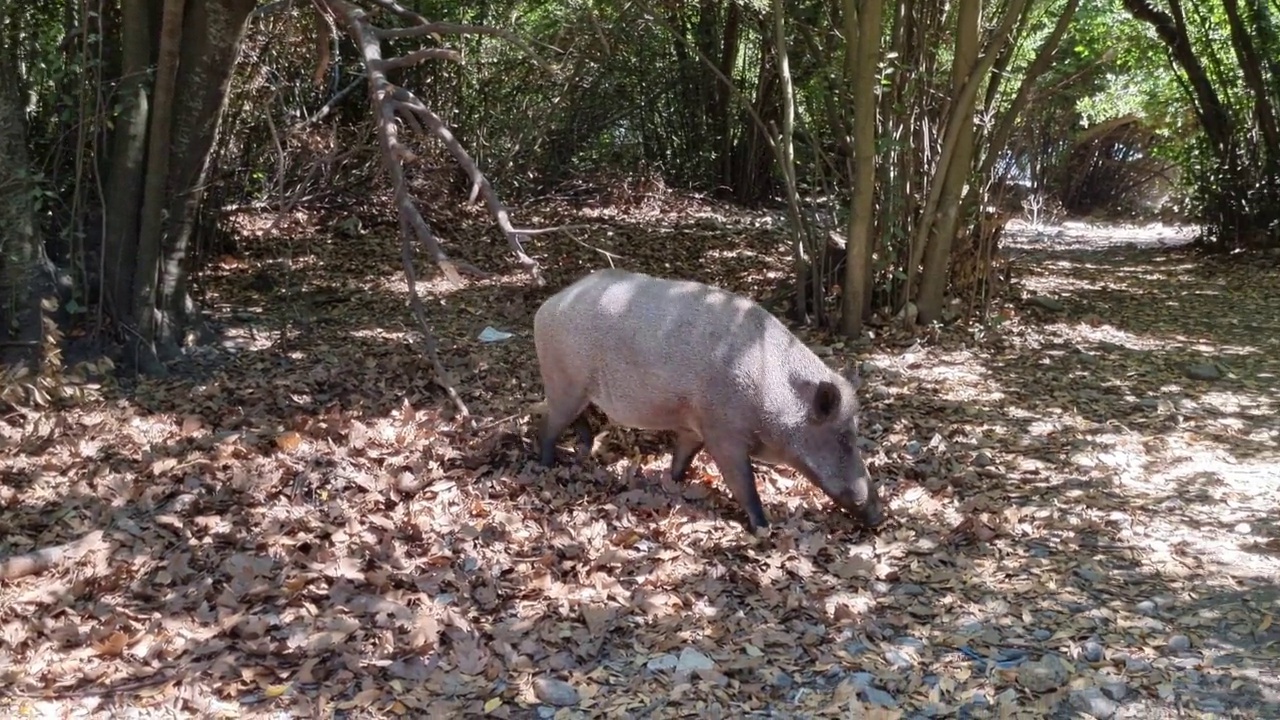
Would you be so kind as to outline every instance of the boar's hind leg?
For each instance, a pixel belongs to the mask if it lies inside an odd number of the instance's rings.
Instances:
[[[707,447],[732,495],[745,512],[748,520],[748,529],[752,531],[769,526],[769,522],[762,505],[754,479],[751,461],[747,449],[739,443],[714,437],[707,437]]]
[[[677,433],[674,446],[670,471],[672,482],[682,482],[688,470],[693,459],[703,447],[703,442],[700,436],[690,431],[682,430]]]
[[[555,448],[557,441],[564,431],[572,425],[580,444],[585,443],[588,452],[590,449],[592,438],[590,427],[583,413],[588,402],[584,398],[573,402],[557,401],[548,401],[548,409],[543,419],[538,433],[540,445],[540,461],[543,466],[549,467],[555,462]]]

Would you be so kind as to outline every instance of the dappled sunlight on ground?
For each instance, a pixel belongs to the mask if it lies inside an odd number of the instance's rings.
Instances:
[[[606,425],[591,458],[574,458],[566,435],[561,466],[544,470],[532,462],[530,406],[542,397],[529,327],[539,302],[575,277],[608,263],[594,247],[624,255],[623,266],[749,290],[787,270],[783,222],[694,203],[629,213],[603,208],[556,220],[598,223],[589,233],[538,236],[528,247],[548,268],[548,287],[537,288],[506,262],[490,228],[445,227],[452,253],[498,274],[447,288],[436,273],[419,284],[443,357],[475,419],[456,418],[418,350],[396,243],[372,232],[337,235],[328,220],[297,215],[279,230],[318,259],[301,274],[263,232],[208,282],[224,330],[222,346],[194,351],[182,375],[119,389],[84,407],[5,419],[0,504],[8,556],[102,530],[106,543],[80,562],[0,583],[0,681],[27,694],[66,693],[49,707],[119,715],[144,700],[170,712],[369,716],[624,717],[827,717],[879,711],[894,717],[1068,716],[1085,698],[1123,717],[1159,718],[1236,709],[1246,718],[1280,715],[1275,626],[1280,558],[1276,335],[1266,333],[1280,279],[1274,270],[1165,259],[1168,228],[1123,229],[1153,246],[1140,252],[1078,225],[1013,239],[1013,293],[999,321],[981,329],[944,328],[933,342],[880,328],[871,349],[857,351],[822,333],[803,333],[833,366],[860,366],[864,455],[891,512],[885,527],[866,533],[793,469],[757,467],[761,497],[775,526],[766,538],[747,536],[714,462],[700,454],[683,484],[669,481],[669,438]],[[488,325],[513,337],[488,344],[477,337]],[[85,688],[121,690],[86,700]]]

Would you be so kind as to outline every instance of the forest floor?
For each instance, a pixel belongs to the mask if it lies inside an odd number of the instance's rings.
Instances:
[[[415,344],[392,216],[365,227],[324,215],[244,216],[239,255],[222,259],[200,288],[226,335],[219,347],[198,348],[172,378],[102,387],[102,399],[54,411],[9,413],[0,424],[0,559],[80,540],[60,563],[23,576],[20,563],[0,561],[0,715],[11,717],[439,717],[568,718],[1280,717],[1280,312],[1280,273],[1273,259],[1199,258],[1178,247],[1186,230],[1079,223],[1008,230],[1011,292],[987,327],[952,326],[916,337],[886,327],[862,345],[804,334],[832,364],[861,363],[867,457],[893,517],[878,532],[864,532],[789,468],[756,470],[773,532],[752,538],[705,454],[680,487],[664,476],[668,455],[663,438],[614,428],[587,462],[543,471],[531,462],[529,409],[541,396],[530,331],[536,305],[568,281],[617,253],[620,266],[702,279],[761,296],[786,275],[785,231],[774,217],[677,198],[627,209],[520,209],[517,224],[583,223],[590,229],[534,237],[527,248],[547,269],[549,286],[537,289],[507,260],[505,245],[476,209],[437,224],[451,254],[500,274],[452,288],[434,277],[419,288],[475,424],[456,419]],[[513,336],[485,343],[487,326]]]

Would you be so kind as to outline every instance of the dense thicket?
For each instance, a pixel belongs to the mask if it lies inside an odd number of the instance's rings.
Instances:
[[[156,370],[200,329],[200,313],[186,288],[201,258],[216,248],[218,208],[225,203],[297,203],[398,173],[404,156],[383,111],[445,142],[425,171],[462,166],[468,185],[485,188],[496,218],[502,209],[482,172],[509,200],[555,192],[565,197],[612,182],[697,189],[745,204],[775,203],[790,218],[797,316],[855,332],[876,312],[926,323],[954,316],[989,295],[1000,226],[1014,213],[1162,212],[1201,221],[1207,244],[1225,248],[1280,244],[1280,51],[1274,5],[1262,0],[1127,0],[1114,6],[1068,0],[803,0],[639,0],[635,2],[300,2],[257,5],[251,0],[81,0],[50,4],[0,0],[0,210],[6,234],[2,258],[6,361],[37,362],[48,317],[102,331],[139,370]],[[422,241],[436,263],[448,263],[407,193],[397,192],[402,231]],[[394,95],[370,106],[370,81]],[[503,226],[521,263],[518,232]]]

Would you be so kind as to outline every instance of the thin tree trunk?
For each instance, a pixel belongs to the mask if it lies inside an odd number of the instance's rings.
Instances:
[[[1209,139],[1220,162],[1227,160],[1226,153],[1231,144],[1231,123],[1217,93],[1209,79],[1186,34],[1176,23],[1172,16],[1157,8],[1148,0],[1123,0],[1125,6],[1134,17],[1150,24],[1170,51],[1187,76],[1195,100],[1194,107],[1201,125]]]
[[[959,5],[952,79],[954,106],[949,123],[957,123],[953,152],[942,176],[938,205],[940,209],[934,229],[935,235],[927,242],[918,300],[919,320],[926,324],[940,318],[948,278],[949,260],[963,187],[969,175],[974,145],[974,121],[972,117],[976,99],[976,92],[969,93],[970,100],[963,95],[971,69],[977,67],[981,0],[963,0]]]
[[[1069,0],[1050,35],[1042,44],[1035,58],[1024,74],[1017,91],[1008,109],[998,120],[994,133],[990,136],[979,177],[988,178],[995,163],[1006,147],[1014,126],[1032,97],[1036,82],[1048,68],[1056,53],[1057,49],[1079,6],[1081,0]]]
[[[153,34],[146,0],[121,0],[121,35],[122,57],[120,89],[120,112],[114,120],[112,149],[104,207],[106,231],[104,241],[103,256],[108,264],[103,282],[104,299],[113,312],[123,317],[132,310],[133,270],[136,266],[139,213],[146,152],[147,124],[150,103],[147,94],[147,70],[151,60]]]
[[[134,273],[132,318],[137,324],[136,350],[134,360],[143,372],[161,372],[155,345],[155,329],[157,325],[156,294],[161,252],[160,247],[164,220],[163,213],[170,156],[169,149],[182,28],[182,17],[185,7],[184,0],[164,0],[159,42],[159,58],[152,101],[146,174],[144,182],[136,267]]]
[[[40,236],[34,201],[36,190],[26,144],[26,125],[24,105],[18,83],[20,75],[12,46],[0,48],[0,341],[0,365],[23,365],[30,371],[37,372],[42,355],[43,323],[42,301],[54,293],[50,265]],[[0,27],[5,26],[6,7],[0,6]]]
[[[875,93],[881,37],[882,0],[860,0],[855,17],[855,0],[844,0],[844,9],[846,42],[857,48],[845,56],[852,59],[852,101],[854,109],[853,136],[853,194],[851,201],[846,250],[847,255],[842,303],[842,333],[852,337],[860,335],[864,318],[869,310],[872,286],[872,247],[875,227],[874,206],[874,184],[876,169],[876,140],[875,131],[877,112]]]
[[[773,0],[774,40],[782,92],[782,125],[779,145],[780,159],[786,185],[788,208],[791,220],[797,319],[803,322],[807,317],[808,308],[807,295],[810,278],[809,268],[810,264],[805,252],[804,235],[798,202],[793,143],[795,102],[787,49],[785,17],[783,0]],[[815,298],[815,305],[821,298]]]
[[[1237,0],[1223,0],[1233,44],[1246,85],[1253,96],[1255,116],[1267,150],[1267,156],[1273,163],[1280,159],[1280,134],[1274,110],[1270,102],[1268,90],[1262,76],[1260,59],[1248,30],[1244,26]]]
[[[162,322],[158,330],[157,339],[161,348],[175,349],[182,340],[181,331],[204,330],[195,316],[195,307],[187,288],[188,249],[194,237],[211,153],[220,130],[226,100],[249,17],[256,0],[204,0],[190,4],[184,21],[183,42],[177,79],[178,87],[187,88],[173,115],[176,132],[172,139],[166,211],[169,221],[161,246],[160,277],[157,284],[157,304]]]
[[[958,205],[971,168],[974,127],[973,113],[980,79],[989,72],[1003,44],[1008,38],[1014,24],[1026,6],[1026,0],[1011,0],[999,26],[982,54],[978,55],[978,29],[981,8],[980,0],[961,0],[952,78],[954,96],[933,185],[913,241],[908,283],[923,254],[924,263],[917,303],[919,321],[929,323],[940,318],[947,284],[951,248],[958,220]]]

